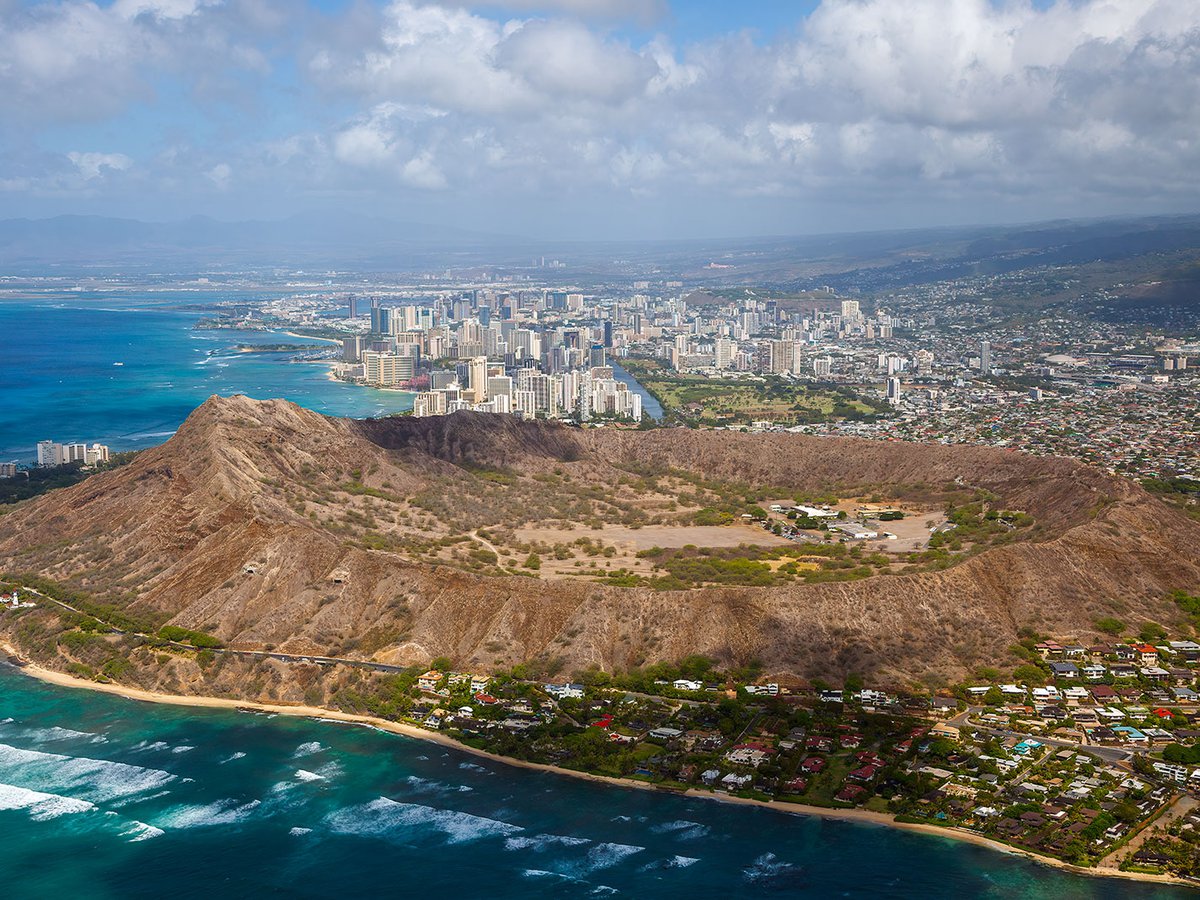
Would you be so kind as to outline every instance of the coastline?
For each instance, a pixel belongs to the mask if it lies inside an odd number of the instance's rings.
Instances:
[[[284,331],[281,333],[287,336],[300,339],[317,341],[329,343],[340,346],[342,342],[334,338],[318,337],[320,336],[299,334],[291,331]]]
[[[245,710],[365,726],[406,737],[430,742],[509,766],[575,778],[616,787],[658,792],[662,789],[650,783],[584,772],[512,758],[473,747],[446,735],[399,722],[304,705],[273,704],[224,698],[164,694],[116,684],[89,681],[25,661],[18,651],[6,642],[1,642],[0,650],[22,663],[15,670],[33,678],[62,687],[91,690],[139,701],[210,709]],[[1114,868],[1086,868],[1005,844],[964,829],[898,821],[889,814],[860,809],[837,809],[804,805],[775,800],[764,801],[690,788],[684,792],[661,790],[677,796],[770,809],[788,814],[891,828],[958,841],[1012,855],[1078,875],[1166,884],[1197,889],[1197,884],[1174,876],[1120,871]]]

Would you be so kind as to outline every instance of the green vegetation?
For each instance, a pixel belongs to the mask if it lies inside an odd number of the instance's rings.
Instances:
[[[651,548],[637,553],[638,558],[650,560],[663,575],[647,577],[621,573],[617,576],[623,586],[644,585],[659,590],[677,590],[713,585],[769,586],[797,582],[814,583],[855,580],[888,570],[891,561],[885,554],[867,553],[858,545],[813,543],[779,547],[764,547],[745,545],[723,548],[701,548],[690,546],[678,549]],[[609,583],[618,583],[611,576]]]
[[[928,547],[934,550],[943,548],[953,551],[962,550],[966,545],[981,546],[993,546],[1015,540],[1020,530],[1029,529],[1034,523],[1034,519],[1026,513],[989,508],[986,501],[980,500],[963,506],[951,507],[947,513],[948,522],[952,527],[932,535],[928,542]]]
[[[164,640],[180,643],[186,643],[200,649],[213,649],[222,647],[223,643],[215,637],[200,631],[187,629],[176,626],[162,626],[157,635]]]
[[[661,404],[668,419],[691,425],[705,426],[739,424],[767,420],[781,424],[799,424],[838,420],[873,420],[888,410],[884,404],[859,397],[848,389],[837,386],[816,386],[772,376],[741,379],[717,379],[677,374],[664,369],[657,361],[646,359],[627,359],[622,363]]]

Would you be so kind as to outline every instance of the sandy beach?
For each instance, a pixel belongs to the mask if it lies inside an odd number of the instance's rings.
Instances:
[[[25,661],[18,670],[30,676],[59,686],[97,691],[139,701],[204,708],[244,710],[363,725],[403,736],[438,744],[506,765],[580,779],[628,789],[656,791],[663,790],[649,783],[588,773],[515,759],[472,747],[448,736],[403,723],[309,706],[276,704],[222,698],[163,694],[125,686],[88,681]],[[896,821],[892,815],[860,809],[834,809],[777,801],[762,801],[692,788],[682,793],[674,791],[670,793],[691,798],[765,808],[792,815],[811,816],[837,821],[894,828],[963,842],[1005,853],[1022,856],[1038,863],[1083,876],[1118,878],[1196,888],[1200,885],[1170,876],[1125,872],[1109,867],[1084,868],[1002,843],[965,829]],[[0,646],[10,657],[23,658],[11,645],[4,643]]]

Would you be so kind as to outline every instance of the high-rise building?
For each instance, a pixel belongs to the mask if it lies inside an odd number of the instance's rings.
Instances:
[[[983,340],[980,345],[980,370],[985,374],[990,373],[992,368],[991,349],[991,345],[989,341]]]
[[[403,356],[393,353],[383,353],[372,351],[364,351],[362,355],[365,381],[369,384],[391,386],[411,381],[415,374],[415,356]]]
[[[472,402],[477,403],[483,403],[487,401],[488,397],[487,383],[488,377],[488,362],[486,356],[476,356],[471,359],[469,364],[468,387],[472,393]]]
[[[915,366],[917,374],[921,376],[926,376],[932,374],[934,358],[933,354],[929,351],[925,349],[919,349],[915,355]]]
[[[494,398],[500,396],[511,397],[513,390],[513,381],[511,377],[505,376],[490,376],[487,380],[487,392],[490,397]]]
[[[899,405],[901,394],[901,382],[899,378],[895,377],[888,377],[886,383],[886,398],[889,403],[893,405]]]
[[[62,444],[49,440],[37,442],[37,466],[42,467],[53,467],[63,465],[65,461],[64,449]]]
[[[378,335],[385,335],[391,333],[390,320],[391,309],[380,306],[377,300],[373,303],[371,310],[371,333]]]
[[[355,363],[360,361],[363,350],[363,338],[360,334],[343,338],[343,361],[350,363]]]
[[[812,362],[814,374],[819,377],[830,376],[832,373],[832,358],[828,356],[814,358]]]
[[[735,343],[727,338],[717,338],[714,342],[714,364],[717,369],[727,369],[731,367],[735,349]]]

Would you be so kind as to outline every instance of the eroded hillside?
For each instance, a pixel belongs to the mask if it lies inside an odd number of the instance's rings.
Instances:
[[[359,422],[327,418],[286,403],[236,397],[205,402],[166,445],[142,453],[132,464],[22,505],[2,519],[0,570],[50,577],[145,619],[214,633],[230,645],[420,664],[444,655],[464,667],[489,669],[532,659],[568,671],[594,666],[613,669],[700,652],[733,664],[758,658],[771,673],[811,676],[858,672],[896,681],[948,680],[979,664],[1003,664],[1020,628],[1084,640],[1101,616],[1171,620],[1166,591],[1200,583],[1200,528],[1131,484],[1070,462],[971,448],[687,430],[582,430],[482,414]],[[1029,523],[945,553],[874,554],[827,541],[828,549],[781,557],[795,546],[742,521],[739,513],[773,498],[875,498],[937,512],[953,505],[1021,511]],[[675,590],[660,569],[666,556],[632,552],[642,534],[667,535],[679,527],[759,547],[750,554],[772,573],[767,586],[731,584]],[[172,663],[160,678],[177,690],[202,690]],[[269,696],[297,689],[282,676],[255,688]],[[54,613],[41,609],[31,620],[52,631]],[[237,666],[230,666],[225,689],[238,693]]]

